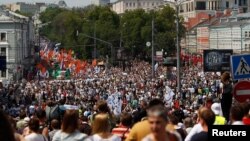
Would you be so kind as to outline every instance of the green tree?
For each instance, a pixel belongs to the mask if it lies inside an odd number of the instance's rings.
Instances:
[[[87,7],[79,9],[78,7],[71,10],[56,8],[49,8],[44,12],[42,13],[40,18],[43,23],[52,22],[49,25],[42,28],[42,34],[53,41],[60,42],[64,48],[73,50],[77,58],[81,58],[88,59],[92,58],[92,53],[94,50],[95,44],[100,57],[105,57],[106,54],[111,55],[110,45],[106,43],[96,40],[96,44],[93,38],[95,37],[111,44],[115,47],[120,47],[120,41],[122,41],[122,45],[127,53],[134,56],[139,55],[142,57],[151,57],[151,48],[146,47],[146,42],[151,41],[152,29],[152,18],[155,22],[154,32],[155,36],[154,40],[156,50],[160,50],[164,49],[169,54],[176,52],[176,45],[175,41],[176,35],[176,11],[168,5],[163,7],[159,10],[157,10],[146,12],[142,9],[139,9],[131,11],[127,11],[122,15],[120,16],[115,13],[108,7],[100,7],[91,5]],[[185,29],[182,25],[184,19],[180,17],[180,37],[184,36]]]
[[[122,33],[123,46],[127,49],[127,51],[131,52],[135,55],[141,54],[141,56],[151,56],[151,48],[147,48],[145,44],[149,40],[151,43],[152,37],[152,19],[154,19],[154,40],[155,50],[162,50],[162,49],[170,54],[176,53],[176,45],[175,41],[176,35],[176,12],[173,8],[168,5],[161,8],[163,9],[146,12],[142,9],[124,12],[126,13],[122,15],[120,28]],[[184,19],[180,18],[180,38],[185,32],[185,28],[182,24]]]
[[[112,11],[111,11],[109,7],[101,7],[91,6],[93,7],[88,7],[88,9],[84,16],[82,27],[80,30],[81,33],[83,33],[83,34],[79,34],[79,41],[83,41],[86,44],[93,45],[91,46],[86,46],[85,51],[87,51],[89,55],[88,54],[88,58],[91,58],[95,43],[93,38],[90,38],[83,35],[87,35],[93,37],[95,36],[97,38],[105,41],[111,44],[115,47],[116,46],[118,46],[119,42],[120,31],[119,30],[120,18],[117,14]],[[97,52],[99,52],[99,57],[103,57],[107,54],[111,55],[110,49],[110,45],[106,43],[96,40],[96,44]]]

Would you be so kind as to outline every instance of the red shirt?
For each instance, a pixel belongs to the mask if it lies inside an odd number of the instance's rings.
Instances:
[[[123,140],[125,140],[129,134],[130,130],[131,129],[122,125],[118,126],[120,127],[113,128],[112,133],[113,134],[118,136]]]
[[[250,125],[250,118],[248,117],[243,117],[243,120],[242,120],[245,125]]]

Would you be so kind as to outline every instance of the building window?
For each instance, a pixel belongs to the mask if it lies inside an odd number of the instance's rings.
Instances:
[[[4,77],[5,79],[6,75],[6,70],[0,70],[1,76],[2,77]]]
[[[245,31],[245,37],[248,37],[248,33],[249,32]]]
[[[132,5],[131,1],[129,4],[130,8]]]
[[[142,3],[138,2],[138,6],[141,6],[141,4]]]
[[[154,2],[152,2],[152,6],[154,6]]]
[[[126,7],[128,7],[128,3],[126,3]]]
[[[1,48],[0,53],[1,56],[6,56],[6,48]]]
[[[247,4],[246,0],[243,0],[243,5],[246,5]]]
[[[192,1],[191,3],[191,11],[193,11],[194,10],[193,3]]]
[[[133,3],[133,7],[135,7],[135,3]]]
[[[235,0],[235,4],[237,4],[237,0]]]
[[[0,32],[0,42],[4,42],[7,41],[7,33],[2,32],[1,34]]]
[[[248,33],[248,37],[250,37],[250,30]]]
[[[229,8],[229,2],[227,0],[226,4],[226,8]]]
[[[196,2],[196,10],[206,10],[206,2],[198,2],[200,1]]]

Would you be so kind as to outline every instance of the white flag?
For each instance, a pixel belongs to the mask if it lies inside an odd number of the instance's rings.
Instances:
[[[157,62],[154,67],[154,71],[157,71],[157,69],[159,65]]]

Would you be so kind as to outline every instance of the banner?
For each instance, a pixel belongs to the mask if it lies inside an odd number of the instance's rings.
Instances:
[[[228,50],[204,50],[203,53],[204,68],[204,72],[219,72],[230,71],[230,57],[233,53],[233,50],[226,49]]]

